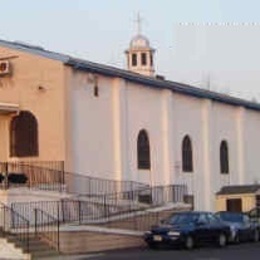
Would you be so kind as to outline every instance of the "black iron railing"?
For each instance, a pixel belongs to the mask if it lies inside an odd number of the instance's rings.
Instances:
[[[95,195],[115,192],[130,191],[142,188],[149,186],[142,183],[131,181],[122,181],[105,179],[74,173],[64,171],[64,162],[60,161],[48,162],[32,162],[0,162],[0,188],[7,189],[12,187],[25,186],[29,188],[35,188],[43,190],[65,192],[76,194]]]
[[[187,193],[187,186],[185,185],[162,185],[158,186],[149,187],[143,187],[139,189],[127,191],[118,192],[104,195],[106,200],[109,201],[123,201],[121,200],[136,201],[142,203],[148,204],[154,206],[156,206],[168,203],[173,203],[182,202],[184,201],[184,197]]]
[[[99,195],[116,192],[130,191],[144,188],[150,186],[146,184],[133,181],[129,181],[125,180],[121,181],[117,180],[105,179],[85,175],[66,172],[65,173],[65,182],[67,187],[67,191],[70,193],[74,194],[87,195]]]
[[[142,189],[134,191],[97,195],[87,196],[87,195],[75,197],[74,199],[64,199],[60,201],[46,201],[28,202],[12,203],[12,208],[31,221],[29,223],[35,223],[34,215],[33,213],[35,208],[40,209],[49,214],[58,218],[61,223],[69,223],[74,222],[80,224],[86,224],[104,220],[110,217],[145,209],[170,203],[183,202],[186,194],[186,186],[174,185],[167,186],[161,186]]]
[[[26,216],[30,221],[31,228],[33,227],[37,221],[35,218],[35,209],[41,210],[59,219],[60,223],[69,223],[86,224],[92,222],[95,220],[101,219],[109,216],[113,214],[119,214],[123,212],[128,212],[128,207],[122,206],[118,206],[112,202],[109,203],[101,200],[100,199],[92,199],[88,201],[78,200],[45,201],[29,202],[12,203],[12,208],[17,211],[22,215]]]
[[[59,216],[56,218],[47,213],[40,209],[35,208],[34,211],[34,218],[35,222],[34,223],[35,229],[35,233],[36,237],[38,237],[42,240],[46,241],[49,245],[58,251],[59,251],[60,243],[60,229]]]
[[[61,190],[64,185],[64,161],[32,161],[30,162],[0,162],[0,187],[3,189],[7,189],[12,187],[25,186],[31,188],[37,187],[43,189],[47,187],[47,189],[57,190]]]
[[[5,205],[1,203],[0,204],[0,235],[9,239],[14,239],[14,242],[18,242],[22,244],[22,246],[28,254],[30,252],[29,239],[29,220],[28,220],[21,215],[16,212],[12,209]]]

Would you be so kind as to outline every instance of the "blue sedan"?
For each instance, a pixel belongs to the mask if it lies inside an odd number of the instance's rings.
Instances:
[[[216,215],[218,217],[228,225],[230,226],[231,232],[230,242],[234,242],[237,243],[245,241],[251,241],[258,242],[259,240],[259,226],[251,221],[250,220],[249,216],[243,213],[230,212],[226,211],[221,211],[223,212],[217,212]]]
[[[206,212],[196,212],[186,212],[176,213],[171,216],[160,225],[152,227],[149,231],[145,232],[144,239],[150,248],[156,248],[161,245],[168,245],[172,246],[177,245],[181,245],[188,249],[191,249],[202,244],[208,243],[212,243],[222,247],[226,246],[231,233],[230,227],[224,223],[212,213]]]

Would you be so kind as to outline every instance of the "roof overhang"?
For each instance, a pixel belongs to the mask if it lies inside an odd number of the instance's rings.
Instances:
[[[224,196],[241,195],[254,195],[259,194],[260,189],[260,185],[258,184],[254,184],[250,185],[234,185],[226,186],[222,187],[220,191],[215,194],[218,196]]]
[[[260,111],[260,104],[256,103],[250,101],[227,95],[196,87],[188,85],[181,83],[171,81],[158,79],[151,77],[116,68],[109,66],[86,61],[78,59],[71,58],[66,62],[64,64],[72,67],[76,70],[80,70],[95,73],[104,75],[110,77],[117,77],[122,78],[131,82],[144,85],[148,87],[160,89],[168,89],[174,91],[174,92],[191,96],[198,98],[206,99],[210,99],[217,102],[228,104],[228,105],[245,107],[245,108],[253,110]]]
[[[0,102],[0,114],[7,114],[18,113],[19,111],[19,106],[18,104],[8,103],[4,103]]]

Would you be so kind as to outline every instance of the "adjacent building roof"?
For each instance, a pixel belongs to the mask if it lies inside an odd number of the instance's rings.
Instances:
[[[222,187],[220,191],[216,193],[218,194],[216,195],[225,195],[238,194],[255,193],[259,190],[260,190],[260,184],[254,184],[250,185],[240,185],[226,186]]]
[[[134,83],[143,85],[147,87],[155,88],[160,89],[168,89],[173,91],[179,93],[199,98],[210,99],[219,102],[235,106],[241,106],[246,108],[255,110],[260,111],[260,104],[259,104],[242,99],[199,88],[185,84],[152,77],[146,76],[125,70],[84,60],[75,58],[68,55],[58,53],[49,51],[41,47],[27,44],[19,42],[13,42],[2,40],[0,40],[0,46],[18,50],[45,57],[51,59],[60,61],[66,65],[71,67],[77,70],[81,70],[95,73],[100,74],[111,77],[118,77]]]

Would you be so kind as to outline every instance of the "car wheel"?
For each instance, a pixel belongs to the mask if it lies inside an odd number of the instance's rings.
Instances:
[[[253,238],[253,242],[258,242],[259,240],[259,231],[255,230],[257,231],[254,231]]]
[[[237,233],[234,239],[234,243],[236,244],[239,244],[240,242],[240,238],[238,234]]]
[[[189,250],[193,249],[194,247],[194,240],[192,236],[187,236],[185,240],[185,248]]]
[[[217,243],[219,247],[225,247],[227,243],[227,238],[225,234],[221,233],[220,233],[217,240]]]

